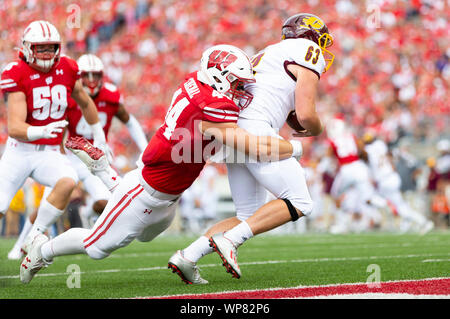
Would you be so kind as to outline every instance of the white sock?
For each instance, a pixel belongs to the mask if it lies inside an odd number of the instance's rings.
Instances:
[[[17,241],[16,242],[13,249],[19,249],[23,246],[24,242],[28,235],[31,229],[33,224],[31,222],[29,218],[27,218],[25,222],[22,230]]]
[[[102,181],[107,187],[110,192],[112,192],[116,186],[120,183],[121,179],[121,178],[115,170],[109,166],[106,169],[94,172],[92,173],[101,179]]]
[[[47,242],[42,245],[41,250],[42,257],[46,260],[51,261],[54,257],[66,255],[81,254],[86,254],[83,241],[89,234],[91,230],[83,228],[72,228],[70,229]]]
[[[48,199],[43,199],[39,208],[36,219],[30,231],[28,238],[33,238],[39,233],[43,233],[58,220],[59,217],[63,214],[64,210],[60,210],[55,207],[46,200]]]
[[[187,259],[195,263],[202,257],[213,252],[213,248],[209,246],[209,238],[205,237],[206,236],[202,236],[196,240],[183,250],[183,256]]]
[[[224,233],[224,236],[233,242],[233,244],[237,247],[241,245],[247,240],[253,237],[253,233],[250,227],[247,223],[246,221],[242,221],[242,222],[230,230]]]

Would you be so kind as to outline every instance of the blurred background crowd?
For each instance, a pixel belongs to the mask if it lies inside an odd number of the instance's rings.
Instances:
[[[435,216],[444,227],[448,227],[449,193],[448,189],[450,145],[449,113],[450,45],[450,3],[445,0],[371,0],[361,1],[339,0],[255,0],[249,1],[229,0],[211,1],[189,0],[180,1],[164,0],[116,0],[108,1],[64,0],[52,2],[40,0],[6,0],[0,2],[0,67],[16,58],[23,29],[33,20],[47,19],[57,27],[63,39],[63,53],[75,59],[88,52],[98,55],[104,63],[107,77],[121,89],[126,109],[137,117],[149,139],[161,124],[175,89],[187,73],[197,69],[202,51],[212,44],[227,43],[238,46],[251,56],[269,44],[280,41],[282,23],[288,17],[299,12],[315,13],[325,21],[335,40],[331,50],[336,56],[333,66],[320,80],[318,110],[325,118],[340,113],[357,136],[361,137],[369,130],[388,143],[403,182],[403,191],[424,214]],[[305,154],[300,162],[311,172],[310,182],[317,184],[318,198],[325,199],[335,171],[332,164],[324,169],[319,163],[326,154],[325,137],[303,139]],[[203,221],[214,219],[214,211],[232,211],[226,179],[225,165],[212,165],[213,170],[205,175],[216,184],[205,183],[205,189],[218,190],[213,197],[216,207],[195,198],[196,186],[192,188],[186,211],[210,205]],[[116,166],[124,172],[135,167],[138,151],[123,125],[114,125],[108,140],[116,155]],[[4,145],[7,136],[6,119],[6,106],[0,106],[0,145]],[[280,134],[289,138],[291,131],[285,126]],[[332,204],[323,208],[324,213],[332,210]]]

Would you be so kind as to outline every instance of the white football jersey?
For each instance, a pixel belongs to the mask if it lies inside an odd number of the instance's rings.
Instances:
[[[273,128],[279,129],[284,125],[289,112],[295,109],[295,95],[296,79],[287,69],[288,64],[296,64],[307,68],[313,71],[320,77],[324,70],[326,63],[319,46],[314,42],[310,40],[301,38],[297,39],[285,39],[280,42],[267,47],[252,58],[256,82],[247,84],[245,88],[254,96],[250,105],[239,114],[241,118],[261,120],[270,123]]]
[[[388,157],[388,147],[383,141],[378,139],[372,143],[365,146],[365,149],[368,155],[370,169],[373,177],[375,181],[380,182],[388,176],[395,173],[392,165]]]

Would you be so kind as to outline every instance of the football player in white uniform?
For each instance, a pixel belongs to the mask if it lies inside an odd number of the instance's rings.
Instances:
[[[289,113],[295,109],[298,122],[304,129],[294,135],[300,137],[319,135],[323,129],[322,123],[316,111],[315,100],[320,77],[332,64],[334,56],[326,49],[334,43],[326,25],[320,18],[312,14],[300,13],[287,19],[282,28],[282,41],[267,47],[252,58],[256,82],[246,85],[245,89],[252,94],[254,98],[248,107],[241,111],[238,122],[239,126],[252,134],[261,136],[266,135],[279,137],[278,131],[285,123]],[[236,210],[236,216],[222,221],[210,228],[207,232],[182,251],[178,251],[169,259],[169,268],[176,267],[181,278],[192,283],[205,283],[206,281],[200,277],[196,263],[204,255],[215,251],[219,253],[227,269],[234,277],[239,278],[241,274],[237,260],[237,248],[253,236],[270,230],[311,213],[313,206],[312,200],[308,190],[304,171],[297,159],[292,158],[276,162],[238,163],[227,164],[228,174],[231,191]],[[277,199],[266,203],[267,191],[271,192]]]
[[[339,168],[332,185],[330,194],[336,203],[335,222],[330,229],[331,233],[341,233],[349,231],[354,231],[358,232],[366,230],[373,224],[378,226],[381,222],[381,215],[378,209],[385,206],[386,202],[376,194],[370,175],[368,165],[361,159],[365,156],[363,143],[357,139],[351,128],[347,126],[342,118],[337,116],[329,120],[326,127],[328,142],[330,144],[329,153],[336,158]]]
[[[365,147],[368,157],[368,161],[372,177],[376,183],[378,192],[381,196],[391,203],[399,215],[404,221],[404,230],[408,230],[411,225],[415,224],[419,229],[419,234],[425,234],[434,228],[434,224],[423,215],[416,211],[405,201],[401,192],[401,179],[399,174],[395,171],[394,166],[389,155],[388,147],[385,142],[368,132],[364,135],[363,139],[366,145]]]

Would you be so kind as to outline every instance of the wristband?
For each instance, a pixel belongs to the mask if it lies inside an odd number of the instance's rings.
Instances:
[[[30,141],[34,141],[42,138],[43,136],[43,126],[29,126],[27,129],[27,139]]]
[[[90,125],[92,131],[94,143],[95,142],[97,146],[98,144],[99,143],[106,143],[106,140],[102,125],[101,125],[100,121],[92,125]]]
[[[292,156],[294,157],[298,157],[302,156],[303,150],[301,141],[297,140],[292,140],[288,141],[290,142],[293,148]]]

